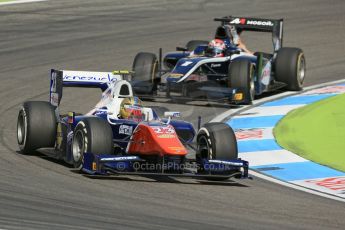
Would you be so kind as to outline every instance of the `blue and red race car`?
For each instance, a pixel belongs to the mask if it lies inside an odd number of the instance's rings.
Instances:
[[[191,123],[174,118],[179,117],[179,112],[165,112],[166,118],[160,118],[152,108],[143,107],[140,100],[134,96],[131,84],[125,80],[128,74],[127,72],[112,73],[51,70],[50,101],[28,101],[23,104],[19,112],[17,127],[17,136],[20,149],[23,154],[29,154],[40,148],[49,148],[54,149],[59,158],[79,169],[90,176],[119,174],[136,175],[155,175],[200,177],[208,179],[227,179],[231,177],[244,178],[248,177],[248,163],[238,158],[236,138],[231,127],[223,123],[207,123],[196,132]],[[64,116],[58,113],[64,87],[94,87],[102,89],[102,97],[99,103],[88,113],[81,115],[71,112]],[[192,158],[186,158],[187,154],[196,156]]]

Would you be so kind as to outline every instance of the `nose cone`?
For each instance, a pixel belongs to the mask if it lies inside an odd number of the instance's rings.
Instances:
[[[146,123],[140,123],[136,129],[132,137],[132,140],[129,145],[128,149],[128,153],[136,154],[151,155],[186,155],[187,151],[179,139],[172,125],[150,125]]]

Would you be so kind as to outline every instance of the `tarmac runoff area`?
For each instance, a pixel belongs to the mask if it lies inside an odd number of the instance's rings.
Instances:
[[[339,167],[344,161],[344,156],[341,156],[345,144],[340,140],[344,140],[344,124],[340,121],[344,120],[345,84],[341,83],[311,90],[265,103],[241,112],[226,121],[234,130],[238,139],[239,156],[250,162],[251,169],[258,175],[263,175],[286,182],[290,185],[295,185],[305,188],[310,192],[315,192],[319,195],[325,195],[329,198],[345,201],[345,181],[344,164]],[[288,121],[295,117],[294,122],[285,122],[285,116]],[[277,131],[273,132],[275,125],[278,125]],[[278,143],[274,134],[278,133]],[[325,165],[337,168],[341,171],[329,167]],[[298,133],[301,129],[304,132]],[[290,148],[285,146],[294,146]]]

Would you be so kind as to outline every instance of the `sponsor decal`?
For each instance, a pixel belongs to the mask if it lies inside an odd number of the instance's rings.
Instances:
[[[219,64],[211,64],[211,68],[220,67],[221,66],[220,62]]]
[[[246,19],[244,18],[236,18],[229,23],[234,24],[245,24],[246,23]]]
[[[182,64],[180,65],[185,67],[186,66],[188,66],[194,62],[190,61],[186,61]]]
[[[50,98],[50,103],[54,106],[58,106],[59,102],[59,97],[58,93],[51,93]]]
[[[165,127],[152,127],[152,128],[156,134],[175,134],[175,131],[173,127],[169,126]]]
[[[106,110],[97,110],[92,114],[96,116],[107,115],[108,113],[108,111]]]
[[[113,73],[103,72],[97,72],[77,71],[72,71],[64,70],[63,73],[63,81],[70,82],[68,81],[93,82],[112,82],[123,79],[121,75],[114,75]]]
[[[164,112],[164,116],[167,117],[173,117],[177,118],[181,117],[181,116],[180,112]]]
[[[172,150],[179,151],[185,149],[183,147],[179,147],[169,146],[171,147],[167,147]]]
[[[236,128],[235,133],[237,140],[252,139],[262,139],[263,137],[263,129],[255,128],[251,128],[253,129],[237,129]]]
[[[267,85],[265,86],[269,85],[270,79],[271,68],[271,64],[272,63],[268,62],[263,69],[262,74],[262,81],[261,79],[262,84]]]
[[[51,84],[51,92],[56,92],[56,87],[57,89],[56,84],[57,84],[56,80],[57,76],[56,72],[52,72],[51,79],[52,83]]]
[[[73,76],[65,75],[63,78],[64,81],[95,81],[99,82],[99,81],[103,82],[107,82],[109,79],[106,77],[89,76]]]
[[[305,93],[305,95],[318,94],[324,94],[341,93],[345,93],[345,86],[341,86],[342,85],[338,86],[330,86],[322,88],[309,91]]]
[[[249,25],[253,25],[266,26],[273,26],[274,24],[270,21],[263,21],[251,20],[247,20],[247,23],[245,24]]]
[[[208,163],[222,164],[227,165],[241,166],[244,164],[241,162],[232,162],[228,161],[216,160],[209,160]]]
[[[175,73],[171,73],[169,76],[169,78],[181,78],[179,77],[183,76],[183,74]]]
[[[190,74],[192,75],[188,76],[188,81],[207,81],[207,76],[195,74]]]
[[[309,180],[305,181],[305,182],[317,185],[318,186],[322,187],[335,191],[345,191],[345,177],[337,177],[333,178],[319,179],[313,180]]]
[[[171,134],[163,134],[156,136],[159,138],[164,138],[168,139],[175,138],[175,135]]]
[[[133,131],[133,127],[132,126],[124,125],[120,125],[119,130],[119,134],[131,135]]]
[[[259,20],[253,20],[242,18],[237,18],[233,19],[230,23],[230,24],[234,24],[249,25],[267,26],[272,26],[275,25],[271,22],[273,21],[267,20],[263,21]]]
[[[73,131],[70,131],[67,135],[67,143],[70,144],[72,143],[73,137]]]
[[[102,158],[99,160],[104,161],[121,161],[132,160],[136,160],[140,159],[136,156],[125,156],[123,157],[118,157],[106,158]]]

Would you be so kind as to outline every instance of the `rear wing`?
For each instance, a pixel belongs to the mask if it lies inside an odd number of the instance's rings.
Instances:
[[[51,69],[50,80],[50,103],[54,106],[59,106],[62,96],[63,91],[63,87],[74,87],[99,88],[104,91],[114,82],[122,80],[130,80],[131,72],[129,71],[100,72],[80,71],[61,70]]]
[[[272,34],[272,40],[275,53],[276,52],[282,47],[283,41],[283,19],[273,19],[253,18],[243,17],[225,16],[227,17],[220,18],[216,18],[213,20],[221,22],[223,26],[226,25],[235,26],[236,30],[237,29],[248,31],[269,32],[273,33]]]

